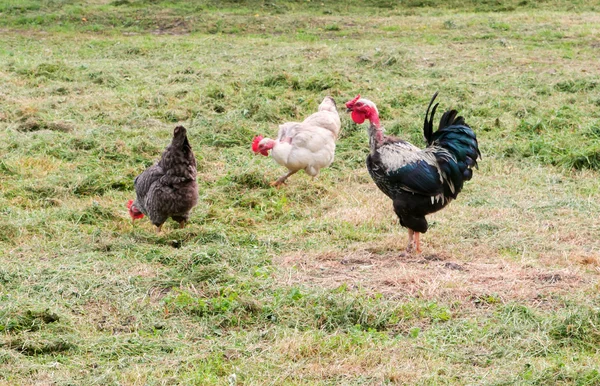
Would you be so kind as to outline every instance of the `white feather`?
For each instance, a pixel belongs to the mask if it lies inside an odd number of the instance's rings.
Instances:
[[[330,130],[337,140],[341,127],[341,121],[334,102],[332,98],[326,96],[319,106],[318,112],[312,114],[305,119],[301,124],[307,126],[317,126]]]
[[[273,158],[276,162],[292,171],[305,170],[308,175],[315,176],[319,173],[320,169],[328,166],[333,162],[335,153],[335,139],[331,131],[317,126],[302,126],[301,129],[296,128],[287,134],[292,134],[291,138],[291,142],[277,140],[271,154]]]
[[[415,146],[407,142],[398,142],[391,145],[382,146],[379,150],[382,164],[386,165],[387,171],[396,170],[410,163],[416,162],[419,160],[423,159],[423,152]]]

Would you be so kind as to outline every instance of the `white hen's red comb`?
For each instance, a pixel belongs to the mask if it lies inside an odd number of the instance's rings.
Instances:
[[[252,151],[256,153],[258,152],[258,149],[259,143],[263,138],[263,136],[259,135],[254,138],[252,144]]]

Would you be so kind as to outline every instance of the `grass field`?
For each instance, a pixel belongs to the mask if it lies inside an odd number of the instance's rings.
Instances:
[[[389,1],[175,2],[146,0],[0,1],[0,385],[379,385],[384,384],[591,385],[600,383],[600,61],[600,6],[597,2],[467,1]],[[403,254],[406,238],[388,200],[373,184],[364,165],[369,140],[364,127],[353,124],[341,106],[358,93],[377,102],[385,130],[423,147],[421,128],[427,102],[438,89],[442,109],[456,107],[477,133],[483,155],[479,170],[452,205],[431,217],[422,255]],[[145,218],[132,226],[124,204],[134,196],[133,178],[160,156],[178,122],[186,126],[197,157],[201,201],[185,230],[168,222],[159,236]],[[280,190],[267,184],[284,172],[272,159],[253,155],[249,147],[254,134],[275,135],[278,123],[310,115],[326,94],[336,98],[343,122],[335,163],[315,180],[299,172]]]

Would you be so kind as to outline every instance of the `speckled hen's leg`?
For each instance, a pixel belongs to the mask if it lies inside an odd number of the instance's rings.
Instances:
[[[408,229],[408,244],[406,250],[409,253],[413,251],[414,237],[415,232],[411,229]]]
[[[179,223],[180,229],[184,228],[186,224],[188,219],[187,216],[172,216],[172,219],[178,223]]]
[[[162,226],[162,224],[158,226],[157,225],[156,232],[158,234],[162,233],[161,232]]]
[[[275,181],[270,183],[271,186],[279,187],[281,185],[286,181],[286,179],[298,171],[289,171],[288,173],[282,176]]]

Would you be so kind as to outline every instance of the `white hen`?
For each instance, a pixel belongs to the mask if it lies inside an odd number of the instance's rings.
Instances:
[[[339,133],[341,125],[334,101],[331,97],[326,97],[320,105],[318,112],[311,115],[302,122],[288,122],[279,126],[279,132],[276,140],[259,136],[253,138],[252,150],[257,154],[268,156],[271,149],[273,158],[277,163],[288,168],[288,172],[270,184],[278,187],[285,182],[288,177],[300,170],[304,170],[308,174],[314,177],[319,173],[320,169],[328,166],[333,162],[335,153],[335,142]]]

